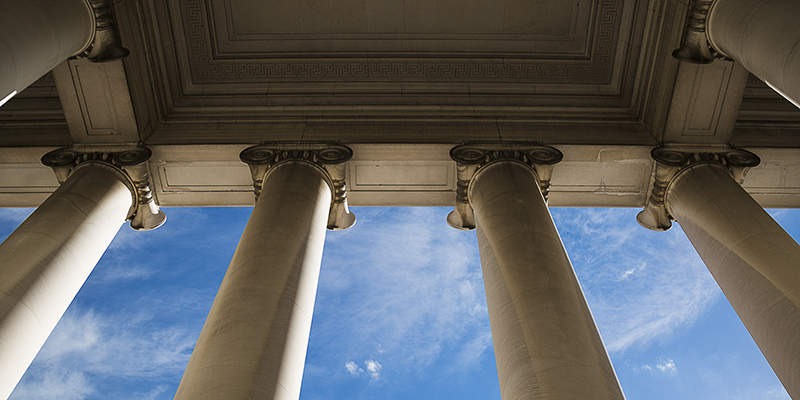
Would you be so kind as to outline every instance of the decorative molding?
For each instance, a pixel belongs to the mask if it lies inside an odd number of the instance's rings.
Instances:
[[[672,55],[678,60],[691,63],[704,64],[711,64],[715,59],[732,60],[712,46],[707,34],[707,23],[708,15],[716,0],[692,0],[688,11],[688,15],[680,48],[673,51]]]
[[[166,215],[160,210],[154,197],[151,188],[147,162],[152,154],[151,150],[145,147],[138,147],[127,149],[107,149],[95,151],[73,147],[59,149],[49,152],[40,159],[43,164],[52,168],[59,183],[63,184],[76,169],[86,165],[99,163],[111,168],[119,173],[127,187],[131,190],[132,204],[127,217],[130,222],[131,229],[142,231],[151,230],[163,225],[166,220]]]
[[[734,148],[706,148],[690,149],[663,147],[654,148],[651,152],[651,156],[656,162],[653,186],[643,211],[637,215],[637,222],[645,228],[656,231],[665,231],[671,228],[673,218],[668,212],[666,205],[666,196],[672,182],[684,171],[696,165],[710,163],[719,164],[728,170],[735,181],[741,184],[749,168],[757,166],[760,162],[760,157],[748,151]]]
[[[337,144],[310,142],[265,142],[259,145],[247,148],[240,153],[240,160],[249,166],[253,180],[254,193],[257,201],[263,187],[264,182],[273,168],[277,165],[286,162],[305,162],[317,166],[325,175],[330,185],[332,193],[332,198],[327,228],[331,230],[344,230],[354,225],[356,220],[355,215],[349,211],[347,200],[347,189],[345,179],[345,163],[352,158],[353,152],[349,147]]]
[[[551,178],[554,165],[560,162],[563,158],[563,154],[555,148],[538,143],[527,143],[523,142],[513,143],[474,143],[467,143],[450,149],[450,158],[457,163],[458,179],[457,184],[455,208],[447,217],[448,224],[454,228],[461,230],[475,230],[474,212],[470,203],[469,190],[473,177],[484,167],[498,161],[514,161],[522,163],[530,167],[534,173],[545,201],[548,199]]]
[[[185,28],[193,83],[213,83],[226,82],[232,79],[237,82],[286,82],[300,80],[347,80],[351,79],[379,81],[388,78],[404,78],[408,80],[427,80],[431,79],[452,80],[475,79],[479,78],[527,80],[533,82],[546,82],[554,79],[573,80],[582,78],[587,83],[605,83],[610,77],[615,57],[617,25],[620,18],[621,1],[615,0],[601,0],[598,9],[595,43],[589,62],[577,64],[573,61],[554,61],[544,62],[540,59],[512,59],[494,60],[464,57],[432,59],[410,59],[403,57],[390,57],[379,60],[336,57],[309,59],[296,58],[236,59],[215,60],[209,30],[210,25],[203,0],[180,1],[185,23]]]

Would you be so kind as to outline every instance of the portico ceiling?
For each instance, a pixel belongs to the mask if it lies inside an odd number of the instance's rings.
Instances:
[[[565,163],[555,170],[552,201],[556,205],[641,206],[646,198],[652,163],[647,150],[661,143],[736,145],[780,155],[780,172],[761,178],[774,183],[758,189],[765,204],[791,206],[788,195],[800,191],[785,176],[795,158],[779,148],[800,148],[800,112],[741,67],[723,60],[706,67],[680,63],[669,55],[679,45],[687,15],[686,4],[671,0],[308,0],[127,0],[114,3],[122,42],[132,53],[122,61],[94,65],[85,60],[69,60],[0,109],[0,164],[0,177],[26,171],[24,181],[0,179],[0,205],[36,205],[53,187],[51,172],[38,164],[38,157],[49,149],[74,143],[86,146],[140,142],[155,149],[150,171],[156,182],[156,195],[164,205],[244,205],[252,201],[247,184],[247,168],[236,159],[237,150],[265,140],[336,140],[359,148],[348,173],[360,172],[364,180],[351,182],[353,204],[444,204],[452,199],[454,181],[446,149],[464,141],[540,141],[563,148]],[[422,170],[441,172],[437,182],[416,179]]]
[[[650,46],[641,45],[655,25],[646,3],[620,0],[532,1],[514,0],[500,1],[478,0],[467,1],[371,0],[328,1],[168,0],[141,4],[148,12],[144,19],[161,45],[147,49],[157,65],[161,110],[166,121],[232,123],[320,122],[346,123],[352,139],[363,133],[365,141],[375,141],[375,129],[383,130],[383,140],[400,141],[406,132],[414,137],[419,125],[440,119],[468,125],[467,133],[486,135],[498,117],[511,124],[525,120],[572,122],[581,120],[629,124],[636,120],[644,85],[639,75]],[[427,141],[451,141],[456,137],[442,129],[443,138],[430,137]],[[330,136],[341,137],[335,127]],[[653,141],[643,136],[641,144]]]

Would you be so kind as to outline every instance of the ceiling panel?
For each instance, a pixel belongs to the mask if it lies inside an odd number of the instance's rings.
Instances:
[[[511,52],[529,56],[543,55],[547,57],[585,56],[597,10],[592,1],[556,2],[541,0],[344,0],[333,2],[325,0],[294,1],[282,0],[255,2],[248,0],[210,0],[207,11],[213,24],[214,58],[237,57],[268,57],[276,53],[293,54],[324,53],[377,53],[430,52],[459,54],[481,52]]]
[[[330,112],[343,116],[382,116],[400,113],[411,116],[484,116],[517,114],[524,106],[523,116],[549,117],[554,111],[624,119],[635,118],[634,103],[645,86],[638,70],[648,30],[658,28],[646,3],[629,0],[576,0],[571,2],[544,0],[345,0],[334,2],[326,0],[291,1],[283,0],[147,0],[149,9],[143,12],[147,26],[155,27],[150,47],[164,98],[165,120],[181,121],[214,118],[258,118],[318,116]]]

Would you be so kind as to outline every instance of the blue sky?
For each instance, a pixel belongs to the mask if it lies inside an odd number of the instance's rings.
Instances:
[[[348,399],[500,399],[475,233],[455,231],[444,222],[449,208],[352,208],[359,220],[355,227],[342,232],[328,232],[301,396],[303,400]],[[651,232],[635,224],[636,209],[553,208],[553,214],[628,400],[790,399],[677,224],[669,232]],[[139,233],[123,227],[10,399],[16,400],[129,399],[172,399],[196,339],[252,209],[248,208],[167,208],[168,223],[155,231]],[[31,210],[0,209],[0,238],[5,238]],[[800,237],[800,212],[794,209],[770,212],[795,238]]]

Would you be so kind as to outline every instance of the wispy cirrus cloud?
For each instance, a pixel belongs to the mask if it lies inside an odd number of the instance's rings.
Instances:
[[[0,208],[0,224],[11,226],[17,226],[27,218],[35,209],[27,208]]]
[[[176,326],[154,327],[141,325],[141,319],[122,316],[101,315],[91,310],[81,310],[73,307],[63,317],[10,399],[51,399],[54,392],[62,393],[70,399],[85,399],[96,393],[99,382],[112,378],[158,378],[163,376],[180,374],[185,366],[194,344],[194,336]],[[165,387],[156,392],[164,392]],[[104,379],[98,380],[98,375]]]
[[[123,225],[120,233],[99,263],[12,395],[11,399],[52,399],[51,393],[71,394],[69,398],[90,400],[171,399],[182,374],[236,243],[249,214],[249,209],[226,209],[224,213],[234,217],[227,221],[221,218],[216,221],[214,235],[205,235],[200,227],[206,222],[203,210],[172,210],[171,224],[150,232],[135,232]]]
[[[622,352],[633,346],[647,346],[651,341],[668,339],[673,332],[691,325],[718,298],[721,293],[709,272],[677,224],[668,232],[651,232],[630,223],[638,211],[634,209],[554,209],[553,214],[577,273],[608,350],[613,353]]]
[[[341,365],[356,358],[366,360],[377,356],[378,343],[386,353],[381,355],[392,367],[386,376],[411,373],[444,357],[452,357],[460,371],[474,364],[491,345],[477,246],[471,233],[457,232],[445,226],[440,230],[428,222],[439,212],[432,209],[418,209],[402,218],[395,217],[387,210],[361,211],[359,217],[366,232],[359,232],[359,242],[348,242],[349,231],[330,235],[328,240],[336,254],[327,254],[322,274],[317,310],[330,315],[327,320],[315,320],[312,335],[318,346],[326,348],[332,364]],[[644,347],[654,341],[667,340],[677,331],[691,325],[719,295],[716,284],[678,226],[667,233],[650,232],[630,223],[638,210],[622,209],[554,209],[554,216],[609,351],[617,354],[635,346]],[[390,226],[373,227],[369,220],[374,218]],[[363,366],[356,365],[346,371],[358,375]]]
[[[359,224],[351,230],[328,234],[306,372],[308,383],[324,377],[325,387],[336,379],[369,388],[400,387],[426,376],[456,374],[486,362],[491,339],[475,234],[455,231],[443,222],[447,209],[418,208],[409,210],[357,208]],[[43,364],[33,367],[11,399],[57,398],[47,393],[62,393],[76,399],[170,399],[248,215],[246,210],[223,210],[242,220],[206,237],[187,235],[195,230],[199,232],[208,222],[200,211],[169,212],[177,232],[166,229],[138,234],[123,226],[122,243],[112,248],[86,286],[101,293],[79,298],[40,355]],[[671,232],[653,234],[623,220],[635,217],[636,210],[554,209],[553,214],[609,350],[618,353],[670,338],[675,332],[692,324],[720,296],[716,285],[677,225]],[[108,390],[105,381],[153,383],[122,393]],[[653,370],[679,368],[673,360],[652,364]],[[104,305],[103,300],[121,296],[126,306]],[[191,282],[216,281],[205,287]]]
[[[491,343],[478,255],[474,234],[456,231],[446,225],[442,209],[418,208],[399,213],[392,209],[355,209],[360,222],[353,230],[330,234],[324,260],[311,341],[326,349],[326,354],[319,355],[324,362],[341,369],[342,362],[349,361],[355,356],[368,362],[364,367],[373,380],[377,380],[383,367],[376,357],[391,363],[393,374],[415,374],[421,367],[435,362],[445,353],[463,353],[462,362],[475,362]],[[359,372],[355,365],[346,364],[349,375]],[[373,220],[381,220],[381,225],[369,223]],[[359,241],[349,241],[354,236]]]
[[[36,400],[40,399],[61,400],[83,400],[95,392],[95,388],[90,382],[84,373],[57,367],[53,367],[38,371],[37,379],[33,380],[29,380],[18,386],[9,399],[27,399]]]

